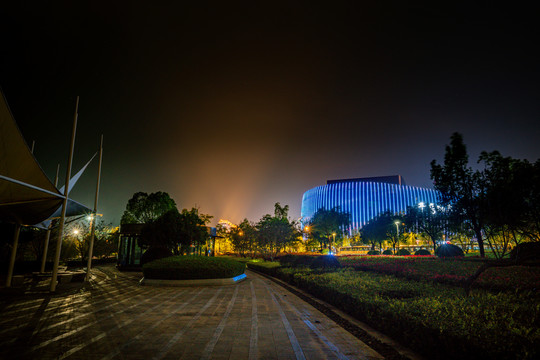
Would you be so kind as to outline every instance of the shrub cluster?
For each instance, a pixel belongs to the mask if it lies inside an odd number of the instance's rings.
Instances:
[[[367,252],[367,255],[380,255],[380,251],[375,250],[371,250]]]
[[[392,250],[388,249],[386,250],[384,250],[382,254],[383,255],[393,255],[393,254]]]
[[[296,255],[288,254],[283,256],[279,259],[279,261],[280,265],[286,267],[293,267],[295,268],[299,267],[310,266],[316,257],[317,256],[307,255]]]
[[[321,255],[323,256],[319,256],[312,260],[310,267],[312,269],[321,269],[325,270],[332,269],[341,268],[341,265],[339,261],[335,256],[329,255]]]
[[[172,252],[169,249],[161,247],[151,247],[144,252],[141,257],[141,265],[143,265],[152,261],[172,256]]]
[[[397,255],[402,256],[406,256],[411,255],[410,251],[406,249],[399,249],[397,253]]]
[[[231,259],[215,257],[193,256],[174,256],[153,261],[143,265],[143,274],[145,278],[150,279],[178,280],[199,279],[230,278],[243,274],[245,269],[245,264]]]
[[[451,244],[444,244],[440,246],[435,250],[435,255],[436,255],[440,258],[462,257],[464,257],[464,254],[462,249],[458,246]]]
[[[511,251],[510,256],[511,259],[517,261],[540,261],[540,243],[527,242],[519,244]]]
[[[421,250],[417,250],[414,254],[414,255],[421,256],[427,256],[431,255],[430,251],[429,251],[425,249],[419,249]]]

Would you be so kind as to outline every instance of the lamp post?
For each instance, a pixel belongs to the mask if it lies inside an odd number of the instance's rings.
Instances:
[[[396,244],[399,240],[399,221],[396,221],[394,222],[396,226],[396,233],[397,235],[396,240]]]
[[[335,232],[332,233],[333,239],[332,245],[330,248],[330,252],[332,255],[332,247],[333,245],[334,247],[336,234]]]

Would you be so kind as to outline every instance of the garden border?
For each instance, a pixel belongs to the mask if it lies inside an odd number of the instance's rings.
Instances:
[[[139,282],[140,285],[157,286],[170,286],[174,287],[193,286],[212,286],[233,285],[245,280],[248,276],[244,273],[232,278],[203,279],[176,280],[154,279],[147,279],[143,277]]]

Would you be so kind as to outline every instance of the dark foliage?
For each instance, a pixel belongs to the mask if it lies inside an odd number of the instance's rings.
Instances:
[[[375,250],[371,250],[367,252],[367,255],[380,255],[380,251]]]
[[[329,255],[324,255],[316,257],[311,263],[310,266],[311,269],[332,269],[341,268],[341,265],[339,261],[335,256]]]
[[[417,250],[414,254],[414,255],[418,255],[422,256],[431,255],[430,251],[423,249],[419,249],[421,250]]]
[[[152,261],[172,256],[172,252],[169,249],[161,247],[150,247],[149,249],[144,252],[141,258],[141,264],[143,265]]]
[[[528,242],[519,244],[511,251],[510,256],[512,260],[521,262],[526,261],[540,261],[540,242]]]
[[[399,251],[398,249],[397,255],[402,256],[404,256],[411,255],[410,251],[406,249],[400,249]]]
[[[458,246],[451,244],[443,244],[436,249],[435,254],[436,255],[440,258],[459,257],[463,257],[464,255],[463,250]]]
[[[388,250],[390,249],[383,251],[382,255],[393,255],[393,254],[392,250]]]

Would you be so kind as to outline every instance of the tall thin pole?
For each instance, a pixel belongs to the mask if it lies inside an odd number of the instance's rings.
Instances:
[[[95,234],[95,226],[97,219],[97,209],[99,192],[102,161],[103,145],[103,135],[101,135],[101,140],[99,154],[98,176],[97,181],[94,206],[92,217],[90,243],[88,256],[87,271],[85,281],[89,281],[90,277],[90,272],[93,253],[94,240]]]
[[[40,273],[44,273],[45,271],[46,260],[48,249],[49,242],[54,220],[52,220],[48,228],[45,239],[40,270]],[[55,182],[54,184],[56,188],[58,184],[59,172],[60,164],[58,164],[55,178]]]
[[[21,224],[16,224],[13,243],[12,248],[9,265],[7,278],[6,281],[6,287],[11,287],[11,285],[16,255],[18,245],[18,241],[21,228]]]
[[[58,269],[59,262],[60,258],[62,241],[64,226],[65,218],[67,207],[69,188],[69,183],[71,175],[71,171],[74,148],[78,115],[79,96],[77,96],[76,102],[76,106],[74,116],[70,149],[67,168],[63,202],[61,216],[59,226],[59,230],[56,248],[53,268],[50,286],[50,291],[54,292],[56,288]]]

